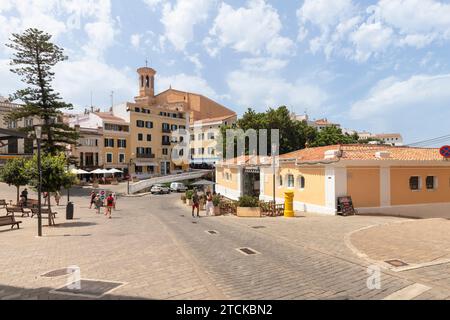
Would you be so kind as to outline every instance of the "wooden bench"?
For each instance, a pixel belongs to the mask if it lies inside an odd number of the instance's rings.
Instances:
[[[53,220],[56,218],[57,212],[52,212],[47,208],[41,208],[41,217],[46,216],[47,220],[49,215],[50,215],[51,223],[50,225],[55,225],[55,221]],[[31,217],[38,216],[39,210],[38,208],[33,208],[31,209],[32,213]]]
[[[9,207],[7,206],[6,208],[7,212],[7,216],[11,215],[14,216],[15,214],[16,213],[21,214],[22,217],[25,217],[25,214],[28,218],[29,217],[31,212],[26,210],[25,211],[23,207],[12,206],[14,207]]]
[[[15,227],[13,226],[17,226],[17,229],[21,228],[18,226],[23,222],[19,221],[16,221],[14,216],[13,215],[11,216],[1,216],[0,219],[0,226],[11,226],[11,230],[12,229]]]

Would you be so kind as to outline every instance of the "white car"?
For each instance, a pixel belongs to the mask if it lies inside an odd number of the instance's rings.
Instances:
[[[153,194],[170,194],[171,191],[170,188],[169,188],[165,186],[160,184],[155,184],[157,185],[153,185],[150,191],[152,195]]]
[[[187,188],[183,183],[172,183],[170,186],[171,191],[174,192],[184,192],[188,189]]]

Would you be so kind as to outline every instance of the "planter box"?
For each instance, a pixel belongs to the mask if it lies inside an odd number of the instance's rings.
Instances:
[[[237,207],[237,216],[240,217],[261,217],[261,211],[259,207],[252,208],[242,207]]]
[[[219,206],[215,206],[214,209],[214,216],[219,216],[221,215],[221,211]]]

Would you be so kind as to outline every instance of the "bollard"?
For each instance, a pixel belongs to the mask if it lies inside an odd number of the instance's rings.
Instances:
[[[289,192],[285,192],[285,204],[284,217],[288,218],[292,218],[294,217],[293,202],[294,196],[294,192],[292,191],[287,191]]]

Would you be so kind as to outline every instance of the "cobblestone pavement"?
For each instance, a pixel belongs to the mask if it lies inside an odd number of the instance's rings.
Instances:
[[[233,217],[204,217],[192,220],[189,208],[182,204],[177,194],[165,196],[151,196],[119,199],[118,208],[111,221],[87,208],[87,197],[73,197],[76,207],[76,220],[68,222],[63,218],[64,206],[59,207],[58,228],[44,228],[45,238],[36,238],[36,219],[20,218],[23,222],[23,229],[14,232],[2,227],[0,231],[2,246],[0,253],[0,299],[61,299],[80,298],[51,292],[67,283],[68,276],[45,278],[42,274],[73,265],[79,266],[82,278],[124,283],[119,287],[101,298],[106,299],[367,299],[384,299],[419,282],[431,288],[413,299],[444,299],[450,296],[450,287],[442,284],[450,278],[447,268],[447,280],[438,280],[437,275],[445,265],[431,267],[422,274],[420,269],[403,272],[381,271],[381,290],[370,290],[367,286],[369,261],[356,255],[354,249],[347,244],[349,234],[359,229],[375,225],[383,225],[406,220],[384,217],[329,217],[311,216],[289,220],[284,218],[240,219]],[[0,185],[1,194],[10,199],[14,198],[14,190]],[[236,249],[248,247],[260,254],[245,255]],[[207,230],[215,230],[217,234],[208,234]],[[89,191],[77,191],[81,195]]]

